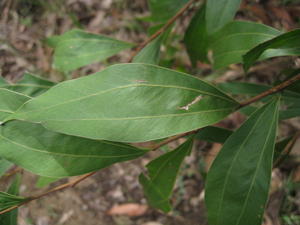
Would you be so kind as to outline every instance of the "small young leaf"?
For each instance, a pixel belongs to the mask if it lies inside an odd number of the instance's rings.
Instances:
[[[207,176],[205,201],[208,211],[208,216],[209,224],[214,225],[260,225],[262,221],[265,206],[268,196],[269,186],[271,175],[275,141],[277,128],[279,99],[275,99],[253,113],[248,120],[227,139],[222,149],[216,158]]]
[[[20,81],[16,82],[18,83],[11,84],[5,83],[7,84],[1,84],[0,82],[0,88],[4,88],[30,96],[34,97],[35,96],[39,95],[46,91],[50,88],[56,84],[57,83],[51,82],[53,81],[46,80],[35,75],[29,73],[25,73]]]
[[[206,4],[206,23],[208,35],[214,33],[220,29],[226,24],[231,21],[234,17],[240,5],[241,1],[242,0],[208,0]]]
[[[262,58],[268,58],[277,56],[296,55],[300,55],[300,29],[295,29],[295,30],[282,34],[272,39],[262,43],[252,49],[243,56],[244,68],[246,72],[251,66],[257,60],[262,56]],[[269,49],[273,49],[273,51],[266,52],[265,51]],[[264,51],[265,53],[263,56]]]
[[[69,31],[60,36],[55,36],[48,39],[48,43],[55,48],[54,59],[54,66],[58,69],[62,71],[70,71],[89,64],[103,60],[119,52],[128,48],[133,47],[133,44],[121,41],[108,37],[100,35],[90,33],[77,29]]]
[[[146,166],[148,170],[149,178],[143,174],[140,175],[139,180],[143,187],[146,196],[150,205],[155,208],[159,209],[165,212],[171,211],[170,198],[180,166],[185,157],[189,154],[192,148],[193,138],[191,138],[176,149],[161,156],[152,161]]]
[[[148,152],[129,145],[104,141],[98,141],[60,134],[47,130],[42,125],[21,121],[10,121],[0,127],[0,156],[38,175],[50,177],[62,177],[79,175],[107,167],[115,163],[134,159],[143,155]]]
[[[16,225],[18,224],[17,220],[18,216],[18,209],[16,209],[14,210],[2,215],[0,215],[0,224],[7,225]],[[19,175],[17,175],[15,179],[11,185],[10,186],[7,192],[9,193],[7,194],[17,195],[19,194],[19,190],[20,182],[21,180]]]
[[[224,143],[227,139],[233,132],[233,131],[224,128],[211,126],[209,126],[202,128],[195,136],[195,138],[201,140],[205,141],[210,142]]]
[[[0,123],[7,117],[11,114],[13,113],[22,105],[27,101],[31,99],[29,96],[15,92],[2,88],[0,88]]]
[[[162,36],[160,35],[146,46],[133,58],[133,62],[136,63],[144,63],[153,64],[157,64],[159,63],[160,53],[160,49],[162,40]]]
[[[170,18],[175,15],[177,11],[181,9],[188,1],[189,0],[148,0],[149,7],[152,15],[151,16],[152,21],[159,22],[165,22]]]
[[[252,22],[240,21],[233,21],[225,26],[219,31],[212,36],[210,47],[212,48],[213,52],[214,67],[217,69],[229,65],[229,64],[242,62],[242,55],[252,48],[261,43],[267,40],[271,39],[280,34],[280,31],[273,28],[265,25]]]
[[[30,101],[19,110],[9,119],[18,119],[40,123],[47,128],[54,131],[87,138],[124,142],[140,142],[162,138],[189,131],[215,123],[222,119],[236,109],[238,103],[210,84],[187,74],[148,64],[141,64],[131,63],[129,64],[120,64],[111,66],[96,74],[69,81],[63,82],[43,94]]]
[[[193,18],[192,19],[185,33],[184,42],[186,46],[190,59],[193,65],[195,65],[198,60],[205,62],[208,62],[207,56],[208,52],[208,36],[206,32],[205,15],[205,5],[203,5],[197,12]]]

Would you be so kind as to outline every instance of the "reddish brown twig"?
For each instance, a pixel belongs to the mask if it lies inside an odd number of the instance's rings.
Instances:
[[[190,0],[187,4],[176,13],[172,18],[168,20],[166,24],[151,36],[149,36],[151,37],[140,44],[138,46],[133,53],[129,61],[130,63],[136,55],[148,44],[157,37],[161,34],[165,32],[179,17],[183,15],[183,14],[193,3],[197,1],[198,0]]]
[[[13,210],[34,200],[36,200],[53,193],[59,191],[66,189],[70,187],[73,187],[82,181],[91,176],[95,174],[97,171],[80,176],[79,178],[61,185],[54,188],[48,191],[38,195],[29,197],[23,202],[19,204],[9,208],[0,212],[0,215],[8,212]]]
[[[265,97],[279,92],[283,90],[295,82],[300,80],[300,74],[298,74],[290,79],[272,88],[254,97],[241,103],[240,104],[239,108],[241,108],[245,106],[249,105],[260,100]]]

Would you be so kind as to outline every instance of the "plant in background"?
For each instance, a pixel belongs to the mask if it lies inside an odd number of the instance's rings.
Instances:
[[[70,187],[101,169],[116,163],[141,157],[149,152],[181,137],[187,137],[187,141],[175,149],[156,158],[147,165],[147,173],[140,175],[139,180],[150,205],[165,212],[172,210],[170,199],[178,171],[185,157],[190,155],[194,139],[214,141],[224,143],[223,148],[216,158],[206,177],[205,195],[209,224],[214,225],[261,225],[267,200],[272,168],[278,165],[294,144],[300,133],[281,141],[277,140],[278,121],[300,116],[300,69],[292,68],[286,75],[284,81],[273,86],[257,84],[231,82],[218,84],[218,87],[194,76],[159,66],[160,62],[160,49],[170,34],[170,26],[192,6],[198,7],[184,35],[184,42],[193,65],[200,61],[212,64],[215,70],[236,63],[243,63],[245,74],[255,62],[277,56],[300,55],[300,29],[284,32],[259,23],[233,20],[241,0],[209,0],[205,2],[193,0],[148,0],[152,15],[150,20],[155,23],[156,32],[142,44],[136,45],[104,36],[75,29],[48,39],[47,43],[55,49],[53,67],[66,73],[97,61],[105,59],[125,49],[135,48],[130,63],[113,65],[92,75],[72,80],[64,81],[58,84],[40,78],[28,73],[17,84],[8,84],[4,79],[0,79],[0,155],[1,159],[0,170],[2,175],[14,164],[40,176],[40,183],[51,182],[64,177],[82,175],[77,179],[40,195],[25,198],[17,196],[18,179],[6,193],[2,192],[0,196],[0,209],[4,214],[0,219],[7,225],[17,223],[9,214],[16,216],[15,209],[22,205],[56,191]],[[235,111],[241,111],[249,117],[238,129],[232,131],[210,125],[217,123]],[[152,149],[134,147],[131,143],[165,139]],[[230,95],[240,95],[239,100]],[[254,96],[245,100],[244,95]]]

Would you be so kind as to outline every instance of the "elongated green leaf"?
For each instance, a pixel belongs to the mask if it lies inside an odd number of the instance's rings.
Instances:
[[[300,29],[297,29],[280,35],[272,39],[260,44],[249,51],[243,56],[244,68],[246,72],[256,60],[258,60],[267,49],[276,49],[276,51],[272,51],[268,53],[267,52],[263,58],[268,58],[277,56],[292,55],[300,55]]]
[[[164,22],[166,21],[173,16],[174,16],[177,11],[185,5],[188,1],[189,0],[148,0],[149,7],[151,11],[151,18],[153,21],[160,22]]]
[[[33,97],[41,94],[46,91],[50,88],[56,84],[52,81],[46,80],[35,75],[29,73],[25,73],[22,79],[16,83],[12,84],[5,83],[5,84],[0,83],[0,87],[15,91],[16,92],[22,93],[26,95],[31,96]]]
[[[27,200],[26,198],[19,196],[18,196],[4,192],[0,192],[0,211],[2,211],[11,207],[19,204]]]
[[[52,177],[62,177],[78,175],[101,169],[115,163],[134,159],[145,154],[147,151],[138,149],[129,145],[104,141],[98,141],[65,135],[49,131],[39,124],[35,124],[22,121],[11,121],[0,127],[0,156],[38,175]]]
[[[5,173],[13,164],[2,158],[0,158],[0,177],[5,174]]]
[[[18,209],[16,209],[14,210],[2,215],[0,215],[0,224],[7,225],[17,225],[18,223],[17,224],[18,213]],[[19,190],[20,182],[21,180],[19,175],[17,175],[15,179],[11,185],[10,186],[7,192],[9,193],[7,194],[17,195],[19,194]]]
[[[191,61],[194,66],[198,60],[205,62],[208,62],[207,56],[208,50],[208,36],[206,32],[205,13],[205,5],[203,5],[197,12],[193,18],[192,19],[189,25],[185,34],[184,41],[185,44]]]
[[[142,49],[133,59],[133,62],[136,63],[142,63],[157,64],[159,63],[160,53],[160,49],[162,41],[162,36],[159,36]]]
[[[67,71],[74,70],[80,67],[96,62],[103,60],[123,50],[128,48],[133,47],[133,44],[128,43],[114,39],[101,35],[94,34],[85,32],[85,31],[75,29],[67,32],[60,36],[55,36],[48,39],[48,43],[55,48],[54,61],[54,66],[58,69],[62,71]]]
[[[22,105],[27,101],[31,99],[31,98],[25,95],[15,92],[2,88],[0,88],[0,122],[2,121],[11,114],[13,113]]]
[[[242,62],[242,56],[248,51],[252,48],[259,44],[263,42],[271,39],[280,34],[280,31],[268,26],[261,24],[251,22],[241,21],[233,21],[227,25],[215,34],[214,34],[212,38],[210,47],[212,48],[213,52],[214,67],[219,68],[224,67],[230,64]]]
[[[195,138],[201,140],[209,142],[213,142],[224,143],[227,139],[233,132],[233,131],[224,128],[211,126],[209,126],[202,128],[195,136]]]
[[[233,19],[240,5],[241,1],[242,0],[208,0],[206,6],[206,23],[208,33],[211,34],[217,31],[222,28],[222,27]]]
[[[158,139],[189,131],[215,123],[225,117],[237,107],[238,103],[211,85],[195,77],[182,73],[153,65],[143,64],[120,64],[111,66],[96,74],[78,79],[64,82],[52,88],[44,94],[27,103],[14,115],[9,119],[18,119],[42,123],[42,125],[51,130],[72,135],[96,139],[126,142],[141,142],[149,140]]]
[[[152,161],[147,165],[148,173],[149,178],[142,174],[140,175],[139,180],[143,187],[146,196],[150,205],[165,212],[171,211],[170,198],[180,166],[185,157],[190,154],[193,142],[191,137],[190,139],[176,149],[161,156]]]
[[[269,185],[271,176],[272,164],[277,125],[279,100],[275,99],[252,114],[248,120],[227,139],[222,149],[216,158],[208,174],[206,186],[206,194],[205,198],[208,214],[209,224],[216,225],[260,225],[263,217],[263,213],[268,195]]]

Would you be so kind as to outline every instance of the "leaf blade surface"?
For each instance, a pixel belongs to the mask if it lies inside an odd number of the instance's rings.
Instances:
[[[27,103],[9,119],[18,119],[41,123],[47,128],[54,131],[87,138],[126,142],[139,142],[157,139],[196,129],[216,122],[222,119],[230,113],[238,106],[237,102],[213,86],[197,78],[186,74],[149,64],[130,64],[115,65],[93,75],[70,81],[64,82],[54,87],[44,94]],[[58,101],[57,96],[60,96]]]
[[[227,139],[222,149],[215,160],[208,174],[206,186],[206,194],[205,199],[208,212],[209,223],[215,225],[260,225],[261,223],[264,209],[268,195],[269,185],[271,174],[274,148],[277,126],[279,100],[275,99],[258,110],[254,112],[246,122],[235,132]]]
[[[108,37],[101,35],[94,34],[82,31],[82,30],[76,29],[69,31],[60,36],[55,36],[47,40],[55,49],[54,58],[54,66],[58,69],[62,71],[71,71],[86,65],[103,60],[123,50],[133,47],[133,44],[121,41]]]
[[[0,156],[38,175],[50,177],[62,177],[79,175],[104,168],[114,163],[134,159],[145,154],[148,151],[139,149],[129,145],[104,141],[99,141],[81,138],[57,133],[47,130],[42,125],[21,121],[8,121],[5,125],[0,127]]]
[[[161,156],[157,158],[152,161],[146,166],[148,170],[148,177],[143,174],[140,175],[139,180],[143,187],[146,196],[150,205],[163,211],[167,212],[171,210],[170,199],[171,194],[173,189],[180,166],[185,157],[190,153],[192,146],[193,142],[193,138],[191,138],[176,149]]]

